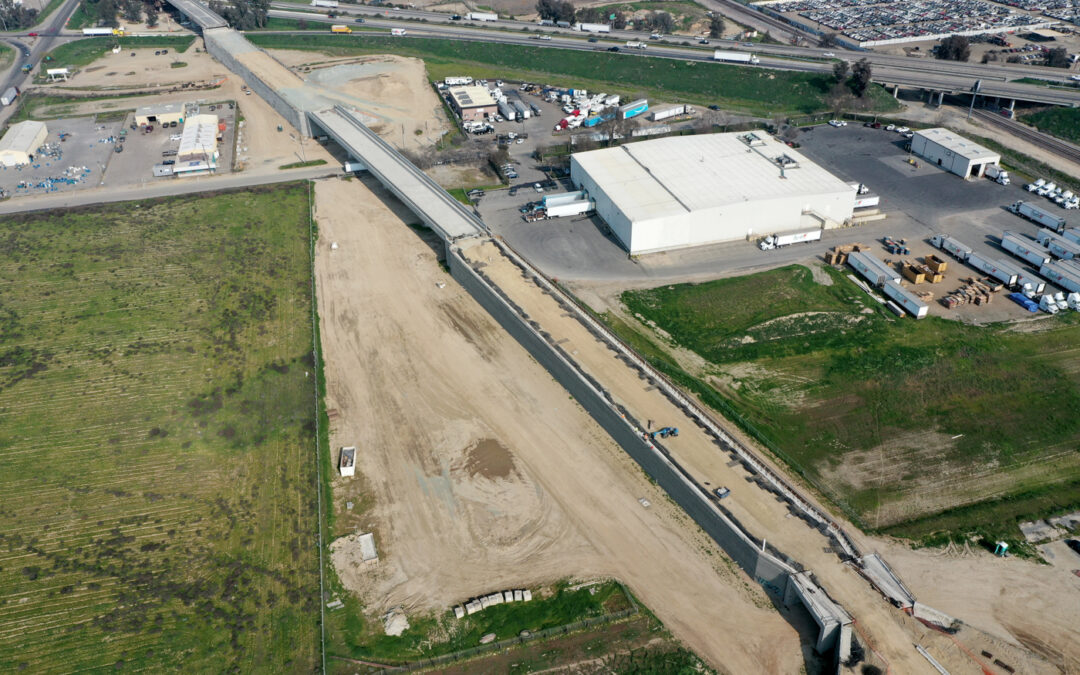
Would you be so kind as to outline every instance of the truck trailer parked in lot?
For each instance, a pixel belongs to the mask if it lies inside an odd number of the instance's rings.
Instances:
[[[1080,292],[1080,270],[1066,265],[1059,261],[1044,264],[1040,269],[1040,274],[1050,282],[1059,286],[1071,292]]]
[[[1049,212],[1036,205],[1029,202],[1018,201],[1006,208],[1015,214],[1033,221],[1056,232],[1060,232],[1064,230],[1066,221],[1065,219]]]
[[[1075,258],[1080,258],[1080,245],[1072,241],[1053,231],[1047,229],[1043,229],[1036,233],[1036,240],[1042,245],[1048,249],[1051,255],[1066,260],[1071,260]]]
[[[1051,259],[1044,248],[1034,241],[1015,232],[1005,231],[1001,239],[1001,246],[1005,250],[1037,267],[1043,265]]]
[[[969,253],[966,260],[967,264],[983,273],[1000,281],[1007,286],[1014,286],[1019,272],[1015,266],[998,261],[989,259],[974,253]]]
[[[985,176],[999,184],[1004,185],[1009,185],[1011,182],[1007,171],[996,164],[988,164],[985,169]]]
[[[937,234],[930,238],[930,243],[934,246],[952,255],[962,261],[966,260],[968,256],[971,252],[971,248],[947,235]]]
[[[618,108],[618,117],[621,119],[629,119],[644,113],[648,110],[648,102],[645,98],[640,100],[634,101]]]
[[[713,60],[718,61],[756,65],[761,62],[756,55],[749,53],[725,50],[714,50]]]
[[[770,235],[760,241],[759,248],[763,251],[776,249],[796,243],[808,243],[821,240],[822,235],[822,231],[818,229],[806,232]]]
[[[901,282],[901,275],[888,266],[884,262],[872,255],[861,251],[856,251],[849,253],[847,263],[874,286],[881,286],[887,281]]]
[[[928,305],[916,296],[903,287],[900,283],[890,279],[885,282],[882,287],[884,294],[890,298],[916,319],[921,319],[926,317],[928,313]]]

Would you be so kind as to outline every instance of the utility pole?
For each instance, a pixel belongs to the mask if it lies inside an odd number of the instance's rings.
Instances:
[[[972,98],[967,119],[970,120],[972,115],[974,105],[977,95],[981,88],[981,80],[976,80],[972,88]]]

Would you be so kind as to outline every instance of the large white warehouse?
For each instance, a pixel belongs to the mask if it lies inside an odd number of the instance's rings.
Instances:
[[[32,161],[32,157],[45,142],[48,134],[46,124],[39,121],[26,120],[12,125],[0,140],[0,164],[9,167],[28,164]]]
[[[945,128],[932,128],[915,132],[911,142],[911,151],[948,171],[965,178],[983,176],[987,166],[1000,164],[1000,155]]]
[[[836,227],[852,217],[856,190],[789,147],[758,131],[673,137],[633,143],[614,148],[577,153],[571,156],[571,177],[575,185],[584,190],[595,200],[596,210],[632,255],[816,227]]]

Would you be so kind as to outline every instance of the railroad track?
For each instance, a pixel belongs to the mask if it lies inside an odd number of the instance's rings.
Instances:
[[[998,114],[981,110],[975,110],[974,115],[980,119],[992,125],[1006,130],[1013,135],[1028,141],[1041,148],[1051,152],[1063,158],[1080,165],[1080,147],[1071,144],[1038,131],[1020,123],[1002,116]]]

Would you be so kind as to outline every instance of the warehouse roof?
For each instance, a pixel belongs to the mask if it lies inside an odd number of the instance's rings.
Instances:
[[[956,154],[971,160],[1000,160],[1000,154],[967,139],[945,128],[932,128],[914,132]]]
[[[190,116],[185,122],[178,151],[178,158],[188,159],[190,155],[203,155],[211,158],[217,151],[218,116],[210,114]]]
[[[0,151],[10,151],[32,153],[38,149],[36,143],[42,129],[47,131],[44,122],[28,120],[12,125],[0,140]]]
[[[463,87],[454,87],[450,88],[449,92],[460,109],[496,105],[496,101],[485,87],[481,86],[465,86]]]
[[[761,132],[671,137],[628,144],[619,147],[573,154],[573,158],[631,221],[639,221],[746,202],[789,196],[812,195],[852,191],[850,186],[792,149]]]
[[[184,103],[168,103],[166,104],[157,104],[139,107],[136,110],[136,115],[141,116],[153,116],[174,113],[184,113]]]

